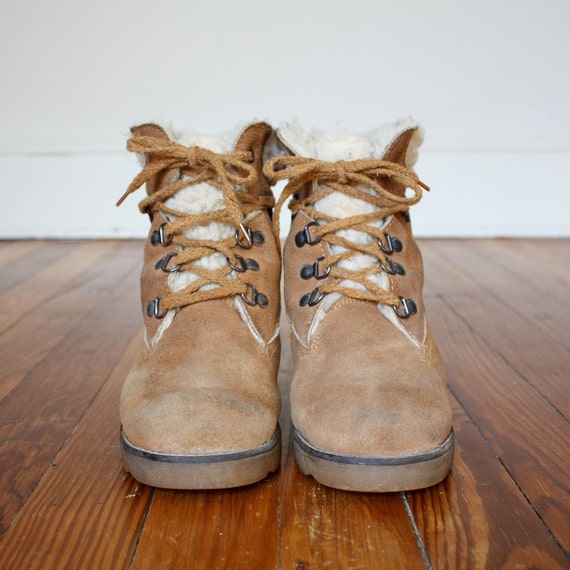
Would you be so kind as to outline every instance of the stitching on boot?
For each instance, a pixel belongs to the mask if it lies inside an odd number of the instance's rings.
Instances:
[[[257,342],[264,348],[267,348],[276,338],[279,334],[279,327],[278,324],[273,334],[269,340],[265,341],[255,325],[252,320],[241,300],[237,297],[235,297],[234,306],[241,318],[248,328]]]

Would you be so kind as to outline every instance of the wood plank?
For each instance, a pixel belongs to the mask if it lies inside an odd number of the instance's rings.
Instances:
[[[570,545],[567,530],[569,526],[568,505],[570,501],[570,477],[568,472],[570,443],[568,423],[548,402],[495,351],[495,336],[483,338],[473,331],[472,324],[458,313],[453,299],[433,299],[429,302],[432,318],[431,323],[446,365],[450,388],[486,439],[490,442],[498,457],[512,475],[530,502],[557,538],[567,549]]]
[[[553,286],[559,291],[559,285],[565,288],[570,287],[570,239],[546,239],[542,240],[532,239],[505,239],[501,240],[484,240],[483,246],[496,249],[499,255],[507,259],[513,259],[517,262],[510,268],[514,272],[519,273],[522,278],[529,280],[536,289],[543,291],[547,283],[549,291]]]
[[[492,350],[498,354],[560,412],[566,417],[570,417],[570,390],[568,390],[568,371],[570,367],[570,354],[566,348],[553,341],[552,337],[536,326],[534,321],[508,307],[501,299],[481,285],[474,274],[467,274],[458,265],[459,261],[440,251],[446,247],[444,241],[434,241],[424,248],[424,257],[429,278],[425,285],[451,305],[470,327],[476,330],[481,338],[492,339]],[[489,268],[481,259],[477,267],[477,273],[482,280]],[[434,317],[432,297],[428,306],[429,316]],[[466,243],[463,255],[467,259],[469,248]],[[516,283],[511,282],[511,288],[516,288]]]
[[[570,239],[566,243],[566,253],[560,256],[555,243],[550,240],[540,243],[535,243],[536,240],[523,240],[515,248],[512,240],[496,240],[498,241],[482,244],[496,256],[498,265],[508,271],[515,286],[503,290],[501,297],[510,307],[519,309],[540,328],[548,333],[557,342],[568,350],[570,346],[570,304],[568,300],[570,293]]]
[[[546,527],[487,445],[478,430],[455,399],[452,399],[457,440],[456,456],[451,475],[439,486],[406,494],[433,568],[441,569],[494,568],[542,568],[552,570],[568,568],[568,561]]]
[[[118,437],[119,424],[118,411],[118,399],[123,380],[142,341],[142,334],[137,334],[65,446],[56,457],[0,543],[0,558],[3,568],[107,568],[120,569],[129,567],[152,495],[152,489],[137,483],[122,470]],[[110,332],[120,344],[119,332]]]
[[[567,360],[550,358],[568,351],[565,315],[557,314],[544,291],[564,295],[570,264],[563,258],[570,241],[502,240],[421,240],[426,266],[426,304],[448,369],[454,409],[458,445],[456,461],[450,477],[431,489],[395,495],[348,493],[323,487],[299,471],[291,454],[289,385],[293,371],[286,324],[282,328],[284,351],[279,379],[283,395],[282,429],[284,440],[282,470],[256,485],[234,490],[196,493],[150,489],[122,472],[118,439],[118,399],[123,379],[140,341],[140,308],[138,304],[138,268],[142,255],[141,242],[113,243],[110,252],[97,258],[72,278],[46,280],[45,300],[26,311],[0,337],[0,414],[0,520],[6,532],[0,540],[0,568],[8,568],[239,568],[570,568],[569,543],[570,435],[567,422],[545,395],[560,378],[567,378]],[[58,243],[45,242],[27,250],[32,257],[42,247],[52,258],[38,261],[38,275],[80,245],[68,243],[56,254]],[[0,242],[0,272],[4,274],[27,248]],[[529,258],[549,265],[541,274],[523,261]],[[527,354],[532,343],[547,356],[533,361]],[[526,312],[516,305],[536,298],[536,305]],[[537,324],[535,316],[542,314],[550,322]]]
[[[54,289],[54,284],[46,284],[46,293],[50,298],[35,310],[30,312],[8,329],[0,331],[0,401],[21,382],[24,377],[48,355],[50,350],[59,345],[83,317],[98,303],[104,304],[114,287],[117,280],[124,275],[138,273],[139,255],[135,251],[141,247],[135,242],[113,242],[114,249],[110,253],[108,249],[111,242],[103,242],[101,255],[94,254],[91,266],[71,280],[62,284],[60,289]]]
[[[81,242],[66,255],[43,268],[24,282],[13,287],[9,292],[5,292],[2,314],[0,312],[0,331],[4,331],[29,311],[45,302],[76,276],[80,274],[87,269],[97,260],[108,254],[116,246],[116,242]]]
[[[282,470],[280,481],[282,568],[318,569],[323,568],[425,568],[422,550],[418,543],[400,495],[394,494],[351,493],[337,490],[320,485],[313,478],[302,475],[290,454]]]
[[[570,255],[561,259],[550,241],[537,244],[528,240],[517,240],[515,247],[512,240],[479,240],[464,244],[460,241],[437,241],[432,244],[436,251],[516,313],[547,333],[555,341],[566,349],[570,348],[570,305],[568,301],[570,288]]]
[[[130,265],[123,265],[114,277],[103,282],[91,283],[93,288],[74,300],[74,305],[80,307],[90,296],[97,301],[93,307],[49,354],[30,371],[0,402],[0,467],[0,486],[8,490],[4,496],[0,522],[0,532],[5,530],[51,462],[54,454],[64,443],[122,354],[140,322],[138,299],[131,294],[138,287],[138,275]],[[18,463],[18,457],[28,452],[31,444],[36,453],[33,464],[27,468]],[[11,346],[16,355],[25,353],[25,346]],[[52,329],[48,328],[42,334],[49,335]]]
[[[14,242],[11,248],[0,241],[0,292],[6,295],[8,290],[29,279],[33,279],[34,275],[44,270],[47,266],[68,255],[71,250],[76,248],[77,244],[69,241],[61,242],[39,241],[35,242],[27,241],[23,242]]]
[[[1,279],[4,279],[6,273],[3,268],[10,265],[13,262],[30,254],[47,242],[24,241],[20,241],[0,240],[0,269],[2,269],[1,275]]]
[[[132,569],[181,568],[203,569],[222,568],[243,569],[260,568],[267,569],[278,568],[278,515],[277,476],[274,474],[257,484],[241,488],[217,491],[197,492],[172,491],[157,489],[148,515],[132,565]]]

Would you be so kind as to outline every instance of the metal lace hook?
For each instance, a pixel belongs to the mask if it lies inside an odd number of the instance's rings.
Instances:
[[[168,310],[160,311],[160,298],[158,297],[147,304],[146,313],[149,318],[155,317],[153,318],[161,319],[165,317]]]
[[[417,306],[415,302],[411,299],[400,296],[399,298],[403,309],[403,312],[400,311],[398,306],[393,306],[394,311],[398,317],[404,319],[408,317],[417,313]]]
[[[265,294],[261,293],[250,283],[246,283],[249,293],[250,291],[251,298],[248,298],[245,292],[240,294],[241,297],[245,303],[251,306],[255,306],[256,305],[264,309],[269,304],[269,300]]]
[[[235,239],[237,244],[241,247],[246,249],[250,249],[253,245],[253,240],[252,233],[251,229],[243,224],[240,224],[238,228],[235,233]],[[246,241],[245,243],[241,241],[240,234],[245,237]]]
[[[182,264],[177,264],[172,267],[168,268],[167,266],[169,262],[172,258],[177,256],[177,253],[171,252],[164,257],[159,260],[155,265],[155,269],[160,269],[164,272],[171,273],[175,272],[179,270]]]

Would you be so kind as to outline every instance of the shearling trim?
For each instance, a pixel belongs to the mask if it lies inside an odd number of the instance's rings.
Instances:
[[[167,125],[161,125],[171,139],[185,146],[199,146],[210,150],[217,153],[226,153],[231,152],[234,144],[241,133],[245,129],[244,125],[239,125],[232,129],[227,130],[217,134],[202,134],[190,129],[184,130],[178,130],[168,123]]]
[[[309,131],[303,129],[298,121],[282,124],[277,131],[277,137],[291,152],[299,156],[315,158],[328,161],[345,160],[355,160],[361,158],[382,158],[396,138],[409,129],[416,129],[414,136],[409,146],[406,158],[406,164],[407,168],[413,168],[417,160],[417,152],[423,141],[423,128],[411,117],[407,117],[371,130],[360,133],[350,133],[345,125],[339,124],[328,131],[313,129]]]

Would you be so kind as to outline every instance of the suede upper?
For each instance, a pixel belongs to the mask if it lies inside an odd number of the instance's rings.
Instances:
[[[235,242],[231,251],[247,260],[254,260],[258,267],[232,273],[230,277],[239,283],[250,284],[267,298],[266,306],[251,305],[238,295],[199,302],[174,309],[163,320],[147,312],[149,302],[170,293],[169,273],[156,266],[167,254],[181,251],[176,243],[157,243],[156,233],[167,220],[160,212],[153,214],[141,276],[141,299],[146,331],[146,342],[125,381],[121,397],[120,412],[123,430],[132,445],[157,453],[192,455],[220,454],[252,449],[265,443],[274,436],[280,411],[280,397],[276,381],[280,352],[278,329],[280,309],[280,255],[272,232],[269,210],[263,209],[246,216],[244,223],[260,239],[247,250]],[[255,195],[270,195],[269,186],[261,173],[263,148],[272,128],[264,123],[257,123],[244,129],[235,144],[234,151],[252,151],[252,163],[259,174],[249,187],[235,190]],[[150,195],[176,180],[177,172],[163,171],[147,183],[147,191]],[[164,129],[155,125],[145,125],[132,130],[135,134],[168,138]]]
[[[285,304],[292,331],[294,374],[291,390],[292,423],[305,440],[316,449],[341,456],[388,458],[410,457],[432,451],[444,443],[451,433],[451,412],[443,363],[427,323],[422,297],[423,271],[421,254],[412,234],[409,213],[403,210],[387,217],[381,231],[399,246],[385,254],[378,248],[378,273],[391,262],[401,267],[401,272],[387,272],[382,277],[386,292],[415,306],[407,316],[401,307],[348,297],[337,293],[326,293],[322,299],[315,293],[314,303],[307,303],[305,295],[315,289],[334,290],[341,279],[332,274],[322,279],[302,275],[303,268],[318,261],[324,268],[334,253],[325,239],[314,243],[297,243],[296,238],[314,219],[301,208],[295,214],[284,249]],[[395,138],[384,154],[383,161],[404,165],[415,129],[408,129]],[[395,196],[405,196],[406,187],[396,179],[386,176],[381,179],[381,185]],[[305,185],[297,195],[305,199],[318,187],[317,182]],[[342,176],[343,163],[339,162],[337,167]],[[336,295],[329,303],[326,295]],[[328,210],[329,219],[335,218]]]

